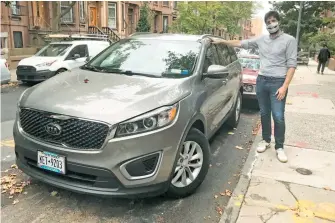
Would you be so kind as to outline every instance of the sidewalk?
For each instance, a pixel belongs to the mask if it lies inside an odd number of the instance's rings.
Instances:
[[[335,222],[335,148],[334,144],[335,134],[335,71],[326,69],[324,75],[316,75],[316,62],[312,61],[308,67],[302,66],[298,68],[289,91],[285,115],[287,127],[285,149],[289,159],[288,163],[284,164],[277,161],[274,145],[264,153],[256,154],[256,143],[262,138],[259,131],[242,173],[239,181],[221,219],[220,223],[321,223]]]

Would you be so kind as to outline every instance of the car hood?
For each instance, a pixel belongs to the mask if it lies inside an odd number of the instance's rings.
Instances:
[[[243,75],[243,83],[252,84],[256,84],[256,80],[259,73],[259,70],[255,70],[244,68],[242,73]]]
[[[121,122],[160,107],[172,104],[187,96],[191,91],[191,78],[181,79],[154,78],[139,76],[128,76],[119,74],[101,73],[93,72],[79,69],[75,69],[55,76],[27,90],[21,99],[20,106],[54,113],[107,122],[113,124]]]
[[[36,66],[37,64],[41,64],[45,62],[49,62],[54,61],[59,59],[59,57],[53,57],[31,56],[33,57],[29,57],[21,60],[18,65],[23,65]]]

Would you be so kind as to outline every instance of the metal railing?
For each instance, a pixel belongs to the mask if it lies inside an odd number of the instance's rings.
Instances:
[[[111,28],[107,27],[102,27],[102,31],[107,35],[108,35],[110,39],[114,42],[116,42],[120,40],[120,38]]]

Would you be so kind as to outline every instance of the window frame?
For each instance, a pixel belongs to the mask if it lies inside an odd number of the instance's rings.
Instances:
[[[86,13],[86,5],[85,1],[79,1],[79,17],[80,23],[85,23],[86,21],[86,15],[85,17]]]
[[[222,44],[216,46],[217,52],[220,59],[219,65],[227,67],[228,66],[232,63],[229,50],[229,46]],[[225,56],[225,52],[226,54],[226,59]],[[223,63],[220,62],[223,61]]]
[[[107,15],[109,16],[107,16],[108,22],[108,27],[109,27],[113,29],[117,29],[117,3],[115,2],[108,2],[108,8],[107,6],[108,11]],[[110,18],[114,19],[112,18],[114,17],[110,17],[109,10],[110,8],[114,8],[114,16],[115,24],[112,28],[112,26],[110,26],[109,21]]]
[[[86,55],[83,57],[79,57],[82,58],[89,57],[89,53],[88,46],[87,44],[79,44],[81,45],[77,45],[72,48],[69,52],[68,55],[67,55],[65,60],[73,60],[73,55],[74,57],[73,51],[74,51],[78,48],[84,46],[85,48]]]
[[[74,10],[72,6],[70,10],[70,11],[64,15],[61,19],[61,23],[74,23]],[[72,1],[61,1],[59,2],[60,6],[60,13],[62,13],[62,9],[66,9],[71,6],[69,6],[71,4],[72,4]],[[65,16],[67,15],[70,14],[70,20],[64,20]],[[68,4],[70,4],[67,6],[63,4],[66,2],[68,2]]]
[[[214,44],[210,44],[207,48],[205,54],[204,59],[202,63],[202,74],[206,74],[208,70],[209,66],[214,65],[219,65],[220,61],[219,54],[218,56],[217,48]],[[209,50],[213,50],[214,56],[214,62],[209,60],[210,63],[206,69],[205,71],[205,63],[207,58],[208,60],[208,55],[207,55]]]
[[[162,6],[167,7],[169,7],[169,2],[171,1],[162,1]]]
[[[23,32],[21,31],[13,31],[13,40],[14,48],[24,48],[24,47]],[[21,47],[16,47],[17,44],[14,43],[16,43],[15,39],[16,41],[15,33],[18,33],[22,35],[20,35],[21,41]]]
[[[14,15],[18,16],[18,15],[22,14],[20,12],[20,8],[18,4],[18,1],[11,1],[11,5],[10,6],[11,10],[11,14]]]
[[[169,21],[169,16],[167,15],[162,15],[162,30],[163,28],[162,32],[164,33],[168,33]],[[167,23],[166,29],[165,31],[164,22],[164,18],[167,18],[166,22],[167,20]]]

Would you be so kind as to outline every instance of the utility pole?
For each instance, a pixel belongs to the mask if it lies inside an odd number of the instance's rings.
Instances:
[[[299,40],[300,32],[301,20],[301,16],[303,8],[303,3],[305,2],[301,1],[300,2],[299,14],[297,27],[296,38],[298,47],[299,47],[299,43],[300,39]]]

